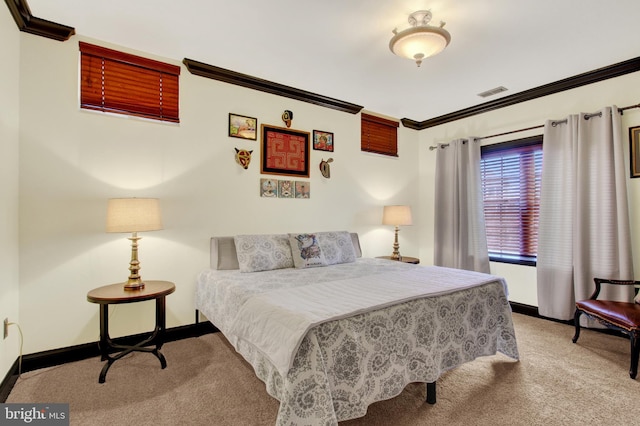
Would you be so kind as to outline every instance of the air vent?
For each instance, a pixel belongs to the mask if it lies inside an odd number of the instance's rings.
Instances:
[[[508,89],[502,86],[497,87],[478,94],[478,96],[485,98],[508,90]]]

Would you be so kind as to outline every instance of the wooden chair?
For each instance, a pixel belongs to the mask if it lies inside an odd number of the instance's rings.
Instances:
[[[580,334],[580,325],[579,318],[583,313],[607,327],[613,329],[620,331],[630,337],[631,349],[631,360],[629,374],[632,379],[636,379],[640,349],[640,303],[634,303],[603,300],[597,300],[602,284],[620,285],[627,286],[635,286],[635,294],[638,295],[638,285],[640,285],[640,281],[622,280],[614,280],[594,278],[596,289],[589,299],[576,302],[576,310],[574,315],[575,329],[575,334],[572,340],[576,344]]]

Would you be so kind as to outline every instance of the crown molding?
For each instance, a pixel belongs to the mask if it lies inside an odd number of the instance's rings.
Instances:
[[[421,127],[421,122],[420,122],[406,118],[403,118],[400,120],[404,127],[416,130],[421,130],[420,125]]]
[[[640,56],[626,61],[621,62],[561,80],[444,115],[422,121],[405,118],[400,119],[404,127],[416,130],[422,130],[535,99],[634,72],[640,71]],[[363,108],[362,106],[291,87],[185,58],[183,63],[192,74],[297,100],[353,114],[359,113]],[[26,0],[4,0],[8,7],[20,31],[26,32],[64,42],[76,33],[74,28],[35,17],[32,14]]]
[[[183,62],[189,72],[192,74],[228,83],[268,93],[293,99],[353,114],[360,112],[364,108],[362,106],[302,90],[237,72],[185,58]]]
[[[71,27],[35,17],[32,14],[26,0],[4,0],[20,31],[25,32],[59,41],[65,41],[75,34],[75,29]]]
[[[487,112],[560,92],[612,78],[635,72],[640,71],[640,57],[621,62],[561,80],[518,93],[441,116],[419,122],[405,118],[401,120],[404,126],[417,130],[421,130],[440,125]]]

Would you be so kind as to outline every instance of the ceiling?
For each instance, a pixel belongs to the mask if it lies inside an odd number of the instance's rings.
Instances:
[[[426,120],[640,56],[640,0],[266,0],[134,0],[27,0],[33,16],[74,27],[77,34],[179,61],[186,58],[363,106],[367,110],[392,117]],[[441,54],[424,60],[420,69],[412,61],[394,56],[387,47],[394,28],[406,29],[408,14],[421,9],[431,9],[434,26],[444,20],[453,40]],[[477,94],[502,85],[509,90],[489,98],[481,98]]]

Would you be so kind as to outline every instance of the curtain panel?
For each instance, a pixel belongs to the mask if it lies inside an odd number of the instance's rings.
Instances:
[[[575,301],[589,298],[595,288],[593,278],[634,279],[628,207],[626,169],[619,111],[615,106],[605,108],[595,114],[570,115],[566,120],[546,121],[544,131],[542,176],[537,263],[537,285],[539,312],[543,316],[564,320],[572,319],[575,309]],[[612,300],[630,301],[634,298],[631,289],[611,288],[602,291],[601,298]]]
[[[435,242],[434,261],[435,265],[490,273],[485,227],[480,168],[481,151],[478,138],[454,140],[447,144],[443,144],[438,147],[436,160],[435,193]]]

